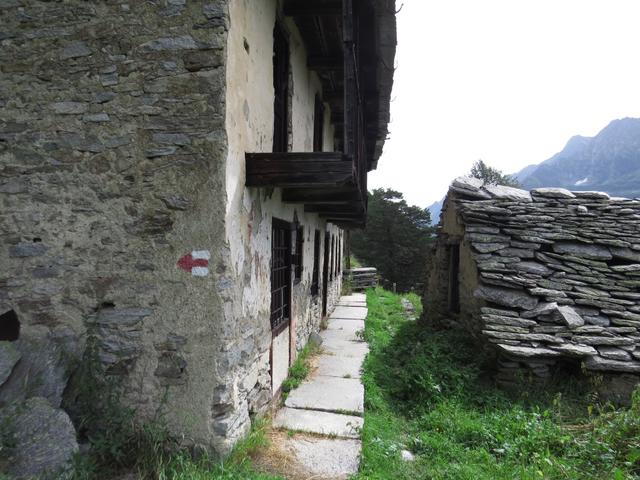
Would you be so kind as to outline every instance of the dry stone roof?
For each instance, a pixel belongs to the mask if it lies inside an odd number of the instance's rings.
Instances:
[[[457,210],[465,226],[465,238],[471,246],[478,269],[480,284],[474,295],[492,306],[480,309],[484,336],[509,356],[529,359],[563,357],[581,358],[588,370],[640,373],[640,199],[612,198],[601,192],[573,192],[558,188],[539,188],[529,192],[505,186],[485,186],[480,180],[463,177],[453,182],[448,201],[455,201]]]

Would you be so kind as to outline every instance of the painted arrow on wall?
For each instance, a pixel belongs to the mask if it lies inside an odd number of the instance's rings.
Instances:
[[[208,250],[195,250],[190,253],[184,255],[178,260],[177,265],[182,269],[189,272],[194,276],[207,276],[209,272],[208,265],[209,265],[210,253]]]

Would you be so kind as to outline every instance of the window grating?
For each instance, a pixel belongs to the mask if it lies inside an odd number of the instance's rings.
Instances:
[[[291,229],[289,224],[280,220],[273,219],[272,232],[271,288],[271,313],[270,318],[271,322],[272,334],[275,336],[288,326],[290,319],[291,277]]]
[[[304,237],[304,226],[300,226],[295,229],[295,249],[292,255],[292,259],[294,266],[294,282],[298,283],[302,280],[303,266],[303,259]]]
[[[315,229],[314,238],[314,256],[312,277],[311,290],[311,295],[317,295],[319,292],[319,268],[320,246],[320,231]]]

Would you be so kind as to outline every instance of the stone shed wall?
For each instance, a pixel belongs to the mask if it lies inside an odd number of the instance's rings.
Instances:
[[[614,380],[607,384],[621,383],[618,374],[634,375],[636,384],[640,370],[640,292],[640,200],[613,198],[601,192],[571,192],[562,189],[542,188],[528,192],[508,187],[484,185],[476,179],[460,178],[453,182],[447,201],[448,209],[455,209],[456,222],[464,226],[464,238],[468,243],[479,274],[479,286],[472,292],[479,302],[469,320],[474,324],[473,331],[481,329],[484,340],[495,345],[502,356],[502,381],[524,364],[536,375],[543,380],[548,376],[552,365],[559,360],[577,361],[588,371],[603,373]],[[441,236],[446,236],[452,220],[447,211],[443,216]],[[432,279],[442,275],[443,261],[431,270]],[[441,289],[433,289],[434,301],[441,297]],[[443,253],[436,251],[435,258]]]
[[[68,376],[56,363],[81,358],[88,333],[98,336],[99,359],[111,374],[122,376],[127,386],[125,399],[142,417],[154,414],[161,406],[172,429],[193,441],[225,451],[237,432],[228,426],[236,405],[228,399],[225,377],[232,369],[226,351],[236,331],[220,297],[228,286],[228,250],[224,223],[226,214],[225,53],[228,24],[226,1],[170,1],[54,2],[18,0],[0,3],[0,280],[0,314],[13,310],[21,323],[19,342],[24,353],[20,364],[0,391],[0,403],[26,394],[13,387],[29,371],[28,345],[38,342],[40,352],[66,350],[42,375],[57,382],[49,391],[39,391],[37,375],[32,375],[31,394],[46,395],[57,405]],[[179,259],[193,251],[201,252],[200,266],[209,265],[198,277],[176,266]]]

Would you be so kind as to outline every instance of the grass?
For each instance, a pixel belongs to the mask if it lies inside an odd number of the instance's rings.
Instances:
[[[281,477],[262,474],[253,469],[251,457],[259,450],[268,446],[267,431],[268,423],[267,419],[253,419],[251,431],[247,437],[236,444],[233,452],[225,459],[202,456],[195,458],[188,449],[169,433],[161,415],[145,423],[135,421],[134,411],[120,404],[121,386],[101,374],[99,365],[94,354],[94,344],[89,342],[87,358],[75,380],[75,401],[70,407],[78,425],[81,439],[90,443],[89,453],[76,456],[73,471],[62,478],[66,480],[99,480],[116,478],[124,473],[135,473],[135,478],[154,480],[282,480]]]
[[[363,455],[360,471],[354,479],[492,479],[623,479],[640,478],[640,394],[636,393],[632,407],[628,410],[598,405],[584,384],[567,381],[539,392],[524,387],[518,394],[508,394],[495,388],[490,378],[482,369],[483,360],[465,335],[459,333],[434,331],[405,318],[399,296],[377,288],[367,293],[369,312],[364,333],[371,349],[364,366],[363,380],[365,387],[365,422],[363,432]],[[410,450],[417,458],[407,463],[400,458],[402,449]],[[420,312],[419,297],[408,297]]]
[[[310,363],[311,357],[319,351],[320,347],[313,343],[309,342],[299,353],[292,365],[289,368],[289,374],[282,384],[282,396],[283,402],[288,397],[289,392],[297,388],[308,375],[310,372]]]

